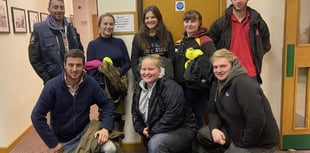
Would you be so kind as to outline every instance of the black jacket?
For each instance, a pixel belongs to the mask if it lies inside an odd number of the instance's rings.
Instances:
[[[270,40],[270,33],[267,25],[259,13],[255,10],[249,7],[247,7],[248,12],[249,10],[250,18],[249,37],[253,58],[253,60],[256,67],[257,75],[257,79],[259,83],[263,83],[260,75],[261,71],[263,56],[269,51],[271,47]],[[225,15],[216,20],[211,26],[208,32],[209,37],[213,40],[215,44],[217,49],[226,48],[226,49],[230,49],[231,36],[232,30],[232,24],[231,17],[233,9],[232,5],[226,9]]]
[[[187,60],[185,56],[186,50],[191,47],[194,49],[200,49],[204,54],[200,57],[203,64],[205,64],[204,69],[200,70],[205,72],[204,73],[204,74],[208,74],[212,73],[212,66],[210,60],[210,58],[216,49],[214,44],[212,40],[207,36],[207,30],[203,28],[202,27],[199,31],[190,37],[187,37],[184,33],[184,37],[176,43],[175,48],[175,58],[173,66],[174,68],[174,78],[177,82],[183,86],[185,86],[185,82],[184,77],[185,69],[184,65]],[[195,39],[196,38],[200,38],[200,43],[199,45]],[[209,76],[205,76],[206,78]]]
[[[145,123],[141,114],[139,110],[139,102],[141,91],[141,87],[137,85],[137,87],[134,92],[133,98],[132,109],[132,115],[133,123],[135,131],[141,135],[143,135],[143,128],[148,127],[151,135],[168,132],[168,131],[172,131],[181,127],[186,127],[191,128],[195,130],[196,128],[196,124],[194,116],[191,110],[187,105],[184,96],[182,88],[173,80],[165,78],[160,78],[153,89],[149,102],[148,115],[147,123]]]
[[[268,100],[265,96],[261,88],[259,83],[254,80],[247,75],[244,69],[240,70],[241,64],[234,62],[233,69],[230,75],[226,81],[221,83],[219,82],[217,86],[216,98],[210,101],[208,105],[208,114],[210,131],[215,128],[220,129],[223,127],[228,131],[228,135],[236,146],[244,148],[250,148],[254,147],[263,148],[271,148],[276,146],[279,142],[279,130]]]

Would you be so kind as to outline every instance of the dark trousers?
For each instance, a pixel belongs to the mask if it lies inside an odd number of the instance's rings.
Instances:
[[[205,122],[204,115],[205,113],[203,112],[207,111],[207,104],[209,92],[208,94],[207,90],[198,90],[190,89],[185,87],[184,90],[184,92],[185,98],[192,110],[195,115],[197,123],[198,128],[199,128],[203,127],[206,123]]]

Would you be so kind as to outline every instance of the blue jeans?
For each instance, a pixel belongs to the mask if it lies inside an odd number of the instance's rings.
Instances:
[[[184,94],[185,98],[189,105],[191,107],[194,114],[196,118],[198,128],[200,128],[204,126],[205,124],[204,113],[207,109],[207,103],[209,94],[208,93],[206,90],[196,90],[190,89],[185,87],[184,90]]]
[[[84,132],[82,132],[76,136],[76,137],[71,140],[67,142],[63,143],[62,144],[64,148],[64,149],[63,153],[70,153],[74,152],[75,149],[79,143],[83,135],[81,134]],[[102,151],[100,152],[109,153],[114,153],[116,152],[116,148],[114,144],[113,145],[112,141],[108,140],[105,144],[102,145],[100,150]]]
[[[74,138],[67,142],[63,143],[62,144],[64,148],[64,149],[63,153],[72,153],[75,149],[76,147],[79,143],[82,136],[82,133],[79,134]]]
[[[183,149],[191,148],[192,144],[193,141],[196,134],[196,131],[188,128],[180,128],[173,131],[168,131],[170,132],[156,134],[151,137],[147,144],[148,148],[148,153],[175,153],[185,150]]]
[[[234,145],[236,144],[232,143],[231,143],[229,147],[225,152],[226,153],[238,153],[236,152],[241,153],[273,153],[275,152],[275,148],[268,149],[264,148],[241,148]]]

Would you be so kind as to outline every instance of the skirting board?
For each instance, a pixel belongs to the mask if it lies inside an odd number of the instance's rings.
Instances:
[[[30,134],[30,132],[34,130],[33,126],[32,125],[26,129],[13,143],[6,148],[0,147],[0,153],[8,153],[13,150],[15,146],[21,142],[26,136]]]
[[[142,143],[123,143],[122,146],[122,150],[125,151],[141,151],[145,150],[145,149]]]

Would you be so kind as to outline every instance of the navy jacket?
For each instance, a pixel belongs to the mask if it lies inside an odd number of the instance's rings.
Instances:
[[[95,80],[90,76],[86,75],[83,82],[79,86],[75,95],[71,94],[68,88],[65,84],[64,74],[62,73],[56,77],[55,77],[46,83],[42,92],[32,112],[31,117],[34,127],[42,139],[49,148],[53,148],[60,142],[66,142],[70,140],[79,134],[87,125],[91,121],[89,120],[90,106],[96,104],[103,110],[101,128],[105,128],[111,131],[113,127],[114,113],[114,104],[107,94],[103,90]],[[50,113],[50,127],[47,122],[46,116],[49,111]]]
[[[28,53],[30,62],[35,71],[44,82],[45,83],[52,78],[56,76],[62,72],[64,63],[65,45],[64,47],[62,32],[64,32],[64,29],[60,29],[53,21],[50,15],[46,20],[42,22],[34,24],[34,32],[31,34],[30,43],[28,47]],[[80,41],[79,35],[76,30],[71,23],[67,23],[66,18],[63,24],[67,26],[67,37],[69,45],[69,49],[79,49],[83,52],[83,47]]]

